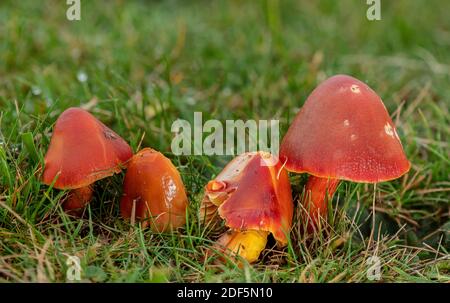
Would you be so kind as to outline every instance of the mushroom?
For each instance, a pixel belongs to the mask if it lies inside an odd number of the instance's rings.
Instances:
[[[328,203],[332,198],[341,180],[365,183],[374,183],[392,180],[400,177],[410,169],[410,164],[405,155],[398,135],[394,125],[380,97],[366,84],[352,77],[345,75],[336,75],[321,83],[310,95],[290,126],[282,141],[280,152],[280,160],[284,163],[287,170],[298,173],[307,173],[311,175],[308,180],[302,203],[308,211],[313,226],[318,227],[319,217],[326,217]]]
[[[291,189],[286,170],[282,168],[281,164],[270,153],[262,152],[249,152],[238,156],[231,161],[216,178],[208,183],[205,187],[205,194],[200,207],[200,219],[206,223],[213,224],[223,219],[230,231],[221,237],[218,242],[227,252],[236,253],[251,263],[255,261],[266,244],[268,234],[272,233],[279,246],[284,246],[288,243],[289,233],[291,228],[293,213],[293,205],[291,193]]]
[[[45,157],[45,166],[42,180],[44,184],[49,185],[53,184],[53,188],[71,190],[63,204],[63,208],[67,211],[77,212],[90,202],[93,194],[92,184],[99,180],[120,172],[122,167],[132,155],[131,147],[118,135],[88,112],[80,108],[69,108],[60,115],[55,124],[50,144]]]
[[[184,225],[186,221],[186,210],[188,201],[184,186],[180,175],[177,169],[168,158],[159,152],[149,148],[144,148],[132,157],[128,165],[124,181],[123,194],[120,204],[121,215],[125,218],[131,218],[132,222],[136,218],[142,221],[143,227],[150,226],[152,230],[161,232]]]
[[[213,247],[224,255],[230,257],[231,261],[236,263],[242,267],[243,263],[238,258],[238,256],[246,260],[250,263],[253,263],[257,261],[261,252],[265,247],[267,243],[268,232],[264,231],[256,230],[237,231],[229,230],[221,235]],[[226,258],[221,256],[220,261],[222,262],[226,262]]]

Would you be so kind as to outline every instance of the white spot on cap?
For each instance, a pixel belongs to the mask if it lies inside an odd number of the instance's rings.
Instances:
[[[357,139],[357,135],[353,134],[350,136],[351,141],[353,141]]]
[[[346,121],[345,119],[343,123],[345,127],[348,127],[350,124],[349,120],[346,119]]]
[[[354,84],[351,86],[351,91],[354,93],[360,93],[360,89],[358,85]]]
[[[397,139],[400,140],[400,139],[397,132],[395,128],[394,129],[394,134]]]
[[[387,122],[384,127],[384,129],[385,133],[393,138],[394,138],[394,130],[392,126]]]
[[[167,208],[171,209],[172,207],[173,201],[176,196],[177,192],[177,187],[173,180],[170,176],[164,176],[162,182],[163,180],[163,186],[165,194],[165,203]]]

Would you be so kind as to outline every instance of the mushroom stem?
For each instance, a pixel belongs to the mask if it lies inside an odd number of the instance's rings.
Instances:
[[[232,261],[237,262],[238,267],[242,267],[243,264],[237,260],[238,256],[246,260],[250,263],[256,262],[267,243],[267,238],[269,233],[265,231],[254,230],[238,231],[230,230],[225,233],[221,235],[216,244],[219,249],[223,252],[223,254],[231,258]],[[220,260],[224,262],[225,258]]]
[[[322,178],[311,175],[308,179],[305,190],[305,194],[302,203],[308,213],[309,219],[308,229],[318,227],[320,221],[320,217],[327,219],[327,209],[328,203],[332,198],[341,180],[338,179]]]
[[[63,207],[66,212],[72,212],[76,213],[80,211],[91,201],[93,194],[93,187],[91,186],[85,186],[87,187],[83,187],[71,190],[63,204]]]

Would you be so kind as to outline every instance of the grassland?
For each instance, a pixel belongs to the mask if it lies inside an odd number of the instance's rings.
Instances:
[[[83,281],[151,281],[218,282],[222,281],[283,282],[367,281],[367,258],[376,255],[382,259],[381,281],[450,281],[450,221],[449,217],[450,183],[449,139],[450,135],[450,3],[443,1],[382,1],[382,21],[367,21],[365,1],[332,1],[82,1],[82,21],[67,21],[65,1],[7,1],[0,2],[0,281],[66,281],[67,256],[74,255],[81,259]],[[177,117],[192,121],[194,111],[203,111],[203,119],[279,119],[282,135],[307,96],[318,83],[327,77],[339,73],[350,74],[366,82],[382,97],[395,123],[412,167],[411,171],[400,179],[375,186],[345,182],[340,186],[333,202],[336,207],[328,233],[311,240],[301,235],[298,221],[294,226],[289,247],[279,251],[271,241],[257,264],[239,268],[230,263],[219,268],[203,255],[220,231],[206,229],[199,223],[197,212],[204,184],[222,170],[229,157],[186,156],[176,157],[170,153],[171,125]],[[60,113],[69,106],[81,106],[89,110],[128,141],[135,151],[140,147],[149,146],[164,152],[179,169],[189,193],[189,215],[186,227],[174,233],[158,234],[127,223],[119,216],[122,174],[97,183],[95,197],[82,218],[76,219],[65,215],[60,206],[64,192],[52,190],[40,183],[43,159],[49,143],[53,124]],[[295,201],[301,195],[306,176],[291,175]]]

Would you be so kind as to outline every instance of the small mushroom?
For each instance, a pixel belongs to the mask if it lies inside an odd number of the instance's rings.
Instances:
[[[352,77],[344,75],[336,75],[323,82],[312,92],[295,118],[282,141],[280,152],[280,160],[284,163],[287,170],[298,173],[307,173],[311,175],[306,185],[306,192],[302,203],[309,212],[312,227],[317,227],[319,216],[326,217],[328,204],[341,180],[366,183],[374,183],[392,180],[400,177],[410,169],[410,164],[404,153],[403,148],[394,125],[380,97],[366,84]]]
[[[84,208],[86,204],[90,202],[93,192],[92,184],[99,180],[120,172],[126,162],[132,155],[131,147],[118,135],[88,112],[80,108],[69,108],[60,115],[55,124],[49,148],[45,157],[45,166],[43,176],[43,182],[47,185],[53,184],[53,188],[71,190],[63,204],[64,209],[69,212],[76,212]]]
[[[289,233],[291,228],[293,213],[293,205],[290,185],[287,173],[271,153],[259,152],[250,152],[238,156],[231,161],[216,178],[208,183],[205,188],[205,194],[200,207],[200,217],[204,223],[213,224],[221,219],[225,220],[225,225],[230,228],[232,237],[224,235],[218,243],[226,243],[225,247],[232,251],[242,243],[246,247],[238,254],[250,262],[256,262],[255,253],[258,257],[264,247],[268,234],[272,233],[279,246],[284,246],[288,243]],[[255,233],[260,237],[266,238],[263,246],[261,241],[253,241]],[[246,251],[252,254],[242,253]]]
[[[124,218],[128,218],[141,220],[144,227],[149,226],[155,231],[163,232],[169,229],[177,228],[185,224],[186,220],[186,210],[188,201],[184,186],[180,175],[177,169],[168,158],[159,152],[149,148],[144,148],[130,159],[124,181],[123,194],[120,205],[121,213]]]

